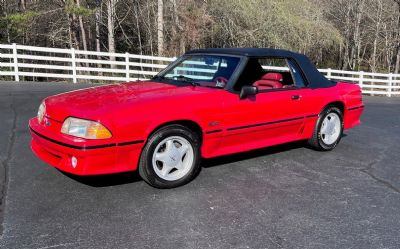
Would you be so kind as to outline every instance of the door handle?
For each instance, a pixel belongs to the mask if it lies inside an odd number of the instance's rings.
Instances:
[[[290,97],[292,98],[290,99],[294,100],[298,100],[303,96],[299,95],[294,95]]]

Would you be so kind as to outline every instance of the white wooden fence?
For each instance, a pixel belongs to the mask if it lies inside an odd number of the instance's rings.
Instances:
[[[138,55],[126,53],[116,53],[85,51],[70,49],[64,49],[40,47],[18,45],[14,44],[0,44],[0,80],[29,81],[72,81],[73,83],[82,82],[102,82],[111,81],[116,82],[137,80],[140,79],[147,79],[155,75],[176,58],[159,57],[154,56]],[[347,71],[328,69],[319,69],[328,79],[356,82],[362,87],[364,94],[393,96],[400,96],[400,74],[389,74]],[[209,73],[210,69],[205,69],[205,73]]]

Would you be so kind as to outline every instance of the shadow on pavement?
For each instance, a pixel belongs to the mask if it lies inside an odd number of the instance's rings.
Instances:
[[[234,154],[213,158],[207,159],[203,159],[202,163],[202,167],[207,168],[213,167],[234,162],[246,160],[258,157],[265,156],[281,152],[288,151],[304,147],[307,145],[304,141],[299,141],[290,143],[285,144],[253,150],[251,151]]]
[[[141,177],[139,176],[138,172],[129,172],[113,174],[106,175],[86,176],[79,176],[60,171],[61,173],[74,180],[83,184],[94,187],[107,187],[132,183],[142,181]]]
[[[209,159],[202,159],[201,167],[205,168],[209,168],[234,162],[237,162],[247,160],[258,157],[265,156],[278,153],[292,150],[297,149],[304,147],[308,148],[306,141],[298,141],[289,143],[260,149],[218,157]],[[105,175],[89,176],[79,176],[60,171],[64,175],[83,184],[94,187],[105,187],[128,184],[136,182],[143,181],[137,171],[133,172],[129,172]],[[346,134],[342,134],[342,138],[346,137]]]
[[[306,139],[301,141],[297,141],[279,145],[252,150],[251,151],[238,153],[209,159],[203,159],[202,163],[202,167],[207,168],[230,163],[235,162],[246,160],[258,157],[265,156],[277,153],[293,150],[293,149],[306,148],[313,150],[313,148],[307,144]],[[342,134],[342,139],[346,137],[346,134]]]

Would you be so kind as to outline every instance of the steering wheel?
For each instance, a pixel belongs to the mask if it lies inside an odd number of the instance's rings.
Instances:
[[[225,77],[220,76],[218,77],[217,77],[213,80],[216,82],[216,86],[219,87],[224,88],[228,81]]]

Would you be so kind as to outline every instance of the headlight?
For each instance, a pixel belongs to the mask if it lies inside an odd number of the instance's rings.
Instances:
[[[104,139],[111,138],[112,136],[111,132],[101,124],[97,122],[93,121],[69,117],[64,122],[62,126],[61,132],[72,136],[88,139]]]
[[[39,122],[40,123],[42,122],[45,114],[45,107],[44,103],[41,103],[38,110],[37,115]]]

